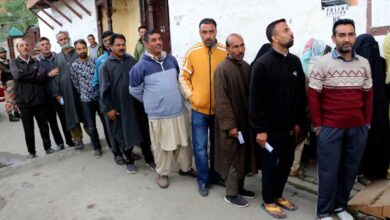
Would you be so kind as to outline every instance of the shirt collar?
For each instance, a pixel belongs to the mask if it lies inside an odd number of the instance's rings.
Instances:
[[[29,55],[27,59],[28,60],[26,60],[20,56],[17,57],[19,58],[23,61],[28,64],[30,61],[31,57]]]
[[[336,49],[335,48],[332,52],[332,58],[335,59],[340,59],[344,61],[345,62],[350,62],[358,59],[358,57],[356,55],[355,51],[352,51],[352,59],[350,60],[346,60],[340,55]]]

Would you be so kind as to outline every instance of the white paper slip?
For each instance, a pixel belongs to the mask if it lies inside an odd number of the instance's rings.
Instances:
[[[273,151],[273,147],[267,142],[266,141],[265,148],[266,149],[271,153]]]
[[[241,131],[238,131],[238,137],[237,137],[239,141],[240,144],[244,144],[245,142]]]

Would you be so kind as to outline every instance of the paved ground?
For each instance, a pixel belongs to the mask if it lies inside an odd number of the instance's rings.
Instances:
[[[45,156],[42,147],[42,142],[36,129],[36,137],[38,158],[31,160],[24,159],[27,153],[21,123],[9,123],[4,113],[3,104],[0,105],[0,219],[9,220],[29,219],[34,220],[51,219],[101,219],[200,219],[204,220],[213,219],[272,219],[264,211],[259,208],[260,198],[250,200],[250,206],[246,208],[237,208],[223,202],[224,189],[218,186],[211,188],[209,196],[205,198],[199,196],[195,179],[187,177],[181,177],[176,174],[170,176],[171,183],[169,188],[165,190],[160,189],[154,182],[156,175],[153,171],[146,168],[142,160],[136,162],[140,172],[132,175],[127,174],[124,166],[118,166],[113,162],[111,153],[104,142],[104,156],[98,160],[94,158],[88,136],[84,138],[87,145],[85,151],[79,152],[69,148],[64,151]],[[296,202],[300,209],[295,212],[287,212],[290,220],[299,220],[314,219],[314,214],[316,199],[314,194],[296,188],[289,184],[286,188],[285,196]],[[247,178],[246,188],[261,194],[260,175]],[[100,134],[103,134],[100,127]]]

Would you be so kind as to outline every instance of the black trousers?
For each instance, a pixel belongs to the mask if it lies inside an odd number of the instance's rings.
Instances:
[[[24,130],[26,144],[27,144],[28,151],[31,155],[36,153],[35,147],[34,124],[34,117],[35,117],[40,131],[41,137],[43,141],[44,149],[47,150],[51,147],[51,144],[49,132],[49,128],[46,115],[46,110],[44,104],[39,104],[41,105],[19,107],[21,113],[21,117]]]
[[[287,181],[294,158],[295,147],[295,143],[294,136],[292,135],[279,136],[277,137],[268,134],[268,138],[267,142],[273,147],[273,151],[271,153],[266,149],[262,149],[261,155],[262,171],[262,189],[263,199],[266,204],[273,203],[275,202],[275,200],[281,197],[284,190],[285,185]]]
[[[84,124],[84,128],[87,133],[90,137],[95,150],[97,149],[101,149],[101,143],[100,145],[99,135],[96,126],[96,115],[99,111],[99,103],[96,101],[92,101],[90,102],[81,102],[82,111],[83,111]]]
[[[70,132],[66,130],[66,124],[64,110],[63,108],[54,97],[50,97],[49,99],[48,97],[45,107],[46,107],[47,117],[50,126],[51,132],[54,138],[56,144],[59,145],[64,144],[64,143],[58,124],[57,119],[57,115],[58,115],[65,138],[68,145],[72,142],[72,138]]]

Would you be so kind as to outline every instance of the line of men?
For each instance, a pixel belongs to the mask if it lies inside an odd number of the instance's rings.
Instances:
[[[52,84],[51,94],[64,108],[66,128],[70,133],[77,149],[83,149],[81,121],[95,149],[95,156],[101,156],[102,152],[95,121],[96,113],[100,116],[105,130],[107,142],[118,164],[126,164],[127,173],[137,173],[132,152],[135,145],[140,146],[147,166],[154,168],[158,175],[155,182],[162,188],[167,188],[169,184],[168,176],[172,171],[172,162],[177,161],[180,175],[197,177],[199,195],[206,197],[211,184],[226,186],[225,201],[239,207],[246,207],[249,203],[243,198],[255,198],[256,194],[244,188],[245,176],[250,173],[257,173],[256,160],[261,160],[263,209],[272,216],[279,219],[288,217],[284,210],[295,211],[298,207],[282,195],[293,162],[296,143],[307,117],[307,99],[312,121],[318,136],[318,165],[319,191],[316,215],[318,219],[331,220],[334,213],[342,220],[354,219],[346,211],[349,195],[357,173],[366,142],[371,119],[372,105],[372,84],[370,67],[366,59],[354,53],[353,48],[356,36],[354,21],[342,18],[334,23],[332,39],[336,46],[332,52],[322,57],[314,64],[306,98],[305,77],[299,58],[288,52],[294,41],[293,33],[284,19],[274,21],[267,26],[266,35],[272,47],[255,61],[251,67],[244,61],[245,49],[244,39],[238,34],[230,34],[226,40],[226,47],[217,41],[217,24],[214,19],[206,18],[199,22],[199,33],[202,41],[189,49],[180,68],[175,58],[163,51],[163,45],[160,33],[150,29],[143,32],[142,43],[146,50],[142,52],[138,61],[126,52],[126,40],[123,35],[107,31],[103,33],[104,53],[97,60],[87,55],[87,43],[83,40],[77,40],[71,47],[69,33],[61,30],[57,35],[57,41],[63,50],[55,56],[52,69],[43,71],[39,61],[28,56],[28,44],[22,40],[17,46],[20,56],[11,62],[11,70],[16,83],[15,92],[18,105],[21,110],[27,145],[31,155],[35,156],[32,117],[37,119],[46,152],[51,148],[47,124],[42,110],[45,102],[43,83],[47,77]],[[189,116],[185,106],[185,97],[191,104],[191,132]],[[192,167],[192,154],[195,158],[196,172]],[[42,38],[40,42],[50,43],[47,38]],[[208,143],[210,143],[210,157],[208,157]],[[255,151],[260,153],[259,159]]]

